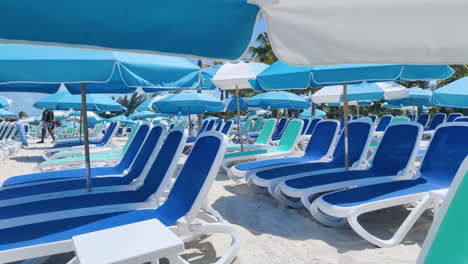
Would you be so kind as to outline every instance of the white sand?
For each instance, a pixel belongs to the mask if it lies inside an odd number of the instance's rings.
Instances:
[[[340,229],[326,228],[314,222],[306,210],[298,210],[287,208],[275,202],[271,197],[253,194],[245,184],[236,184],[228,179],[224,172],[220,172],[208,198],[213,207],[223,216],[226,221],[234,225],[240,232],[243,239],[241,248],[236,263],[306,263],[310,264],[321,263],[414,263],[420,250],[424,238],[432,221],[432,212],[426,212],[401,245],[391,248],[377,248],[361,238],[350,228]],[[20,150],[17,154],[4,161],[0,165],[2,172],[0,181],[15,175],[30,173],[33,167],[42,160],[40,156],[44,148],[51,144],[31,144],[30,148]],[[193,263],[213,263],[223,252],[229,241],[226,236],[216,235],[187,244],[187,253],[183,256]],[[366,215],[362,220],[372,231],[385,237],[394,232],[397,224],[401,223],[407,211],[404,207],[398,207],[393,209]],[[63,263],[63,257],[52,259],[48,263]]]

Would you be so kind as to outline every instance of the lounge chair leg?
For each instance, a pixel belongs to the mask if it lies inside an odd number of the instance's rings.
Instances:
[[[334,217],[326,214],[321,211],[318,207],[318,204],[315,200],[308,209],[315,221],[319,222],[321,224],[329,227],[338,228],[342,227],[347,223],[347,219],[345,218]]]
[[[247,182],[248,187],[254,192],[258,194],[267,194],[269,193],[267,188],[263,188],[258,186],[253,183],[252,177],[248,177],[246,182]]]
[[[359,223],[357,218],[360,215],[368,212],[390,207],[388,204],[377,206],[376,205],[364,206],[358,208],[348,216],[348,221],[353,230],[357,233],[363,238],[375,245],[381,247],[391,247],[396,245],[400,243],[420,216],[430,205],[433,202],[429,195],[425,195],[418,203],[418,204],[406,218],[395,234],[391,238],[387,240],[383,240],[376,237],[372,235],[363,228]]]
[[[273,194],[274,194],[273,196],[280,202],[290,207],[295,208],[300,208],[303,206],[299,198],[298,201],[293,201],[289,199],[283,194],[281,190],[280,185],[277,185]]]

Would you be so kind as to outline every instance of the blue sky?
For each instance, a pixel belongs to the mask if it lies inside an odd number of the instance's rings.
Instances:
[[[47,94],[31,93],[24,93],[6,92],[2,92],[0,95],[7,97],[13,100],[13,105],[6,108],[10,111],[17,113],[20,111],[24,111],[29,115],[37,115],[41,113],[41,110],[33,107],[34,102],[35,102],[48,95]],[[255,40],[258,34],[266,31],[264,19],[259,19],[257,23],[253,36],[253,40]],[[210,92],[215,96],[219,97],[219,93],[218,90]],[[190,60],[195,63],[196,63],[196,60]]]

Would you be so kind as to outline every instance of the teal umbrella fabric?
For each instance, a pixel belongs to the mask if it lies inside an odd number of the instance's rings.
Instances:
[[[0,1],[0,9],[2,13],[0,20],[0,25],[6,25],[0,33],[0,40],[43,45],[49,43],[53,45],[88,47],[149,52],[195,56],[216,59],[235,60],[241,57],[245,53],[252,38],[259,8],[245,0],[209,0],[197,1],[189,0],[167,1],[149,1],[137,2],[124,0],[102,1],[89,0],[73,1],[48,0],[43,1],[23,0],[20,5],[15,1]]]
[[[0,109],[0,117],[4,118],[7,117],[15,117],[18,115],[14,113],[4,109]]]
[[[275,109],[279,108],[284,109],[299,109],[297,110],[309,108],[310,104],[307,103],[306,99],[298,95],[292,93],[281,91],[273,91],[275,92],[270,92],[259,94],[246,100],[248,105],[254,107],[259,107],[265,109]]]
[[[300,117],[305,118],[311,118],[312,116],[311,110],[310,108],[306,110],[299,114]],[[326,112],[323,111],[319,109],[315,109],[315,117],[322,117],[326,116]]]
[[[227,111],[237,111],[237,96],[231,96],[223,102],[225,106],[224,110]],[[239,103],[240,101],[239,108],[242,112],[243,111],[248,109],[248,106],[246,102],[246,98],[244,97],[239,97]]]
[[[133,120],[137,119],[141,119],[152,118],[160,116],[161,115],[150,111],[142,111],[140,112],[136,112],[131,114],[128,118]]]
[[[402,80],[422,80],[445,79],[449,77],[453,74],[453,70],[447,65],[404,65],[400,64],[380,65],[344,65],[301,67],[292,66],[279,61],[277,61],[257,76],[256,81],[251,81],[256,89],[271,90],[298,89],[305,89],[309,87],[320,87],[341,84],[345,82],[349,84],[356,84],[364,81],[371,82],[378,82]]]
[[[409,89],[409,96],[405,98],[394,100],[389,100],[387,101],[389,104],[407,106],[431,106],[432,104],[432,97],[433,93],[430,90],[417,87],[414,87]]]
[[[142,87],[151,91],[161,89],[189,89],[197,87],[199,82],[200,68],[196,65],[184,58],[155,55],[82,49],[19,45],[0,45],[0,68],[9,70],[0,71],[0,91],[46,92],[55,94],[61,83],[65,83],[68,90],[74,94],[80,93],[80,83],[86,83],[86,93],[130,93],[135,91],[137,87]]]
[[[123,115],[119,115],[105,120],[110,121],[117,121],[123,124],[127,125],[131,125],[135,124],[135,122],[127,118],[127,117]]]
[[[151,107],[154,110],[156,110],[161,113],[182,115],[191,114],[201,114],[207,112],[215,112],[224,110],[224,105],[221,101],[214,97],[210,95],[201,93],[189,92],[180,92],[180,93],[171,95],[164,98],[154,103]]]
[[[33,104],[34,107],[42,109],[63,110],[74,109],[76,110],[81,109],[81,95],[73,95],[67,92],[61,92],[45,97]],[[106,111],[121,111],[126,109],[115,101],[109,97],[99,94],[86,94],[87,105],[86,106],[89,111],[103,112]]]
[[[464,77],[446,85],[434,91],[433,96],[433,101],[435,105],[454,108],[468,108],[468,77]]]
[[[141,111],[152,110],[153,110],[151,107],[153,103],[154,103],[164,98],[171,94],[162,94],[154,97],[150,98],[146,100],[135,109],[139,112]]]

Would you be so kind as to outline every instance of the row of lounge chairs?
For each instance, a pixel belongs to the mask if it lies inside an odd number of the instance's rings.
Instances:
[[[254,161],[235,165],[229,168],[228,176],[237,182],[242,178],[254,192],[271,195],[279,202],[295,208],[304,207],[308,209],[315,220],[327,226],[337,227],[347,223],[363,238],[380,247],[387,247],[399,244],[424,210],[436,205],[436,201],[430,198],[429,193],[438,190],[447,190],[468,153],[468,122],[448,122],[439,124],[436,128],[420,166],[416,165],[415,161],[424,130],[423,126],[417,122],[392,122],[384,116],[379,122],[389,120],[387,124],[378,123],[375,130],[373,120],[359,119],[349,121],[349,160],[352,165],[348,172],[344,168],[344,136],[337,121],[327,120],[317,122],[304,153],[296,152],[296,157],[288,157],[272,158]],[[414,208],[392,238],[386,240],[378,238],[365,230],[358,220],[360,214],[404,204],[414,204]],[[379,127],[386,126],[374,151],[370,151],[372,139]],[[225,160],[231,159],[232,154],[225,155]]]
[[[153,219],[157,219],[177,235],[186,239],[193,239],[201,235],[221,233],[230,235],[232,239],[231,246],[216,263],[231,263],[239,249],[239,234],[231,227],[223,223],[223,218],[206,203],[206,196],[218,172],[229,141],[226,135],[216,131],[207,131],[199,134],[180,171],[176,173],[177,166],[188,137],[186,129],[174,127],[169,132],[165,126],[142,123],[135,128],[135,133],[122,157],[116,165],[104,167],[93,166],[92,171],[93,192],[88,193],[84,191],[85,181],[85,168],[79,168],[42,172],[12,177],[5,181],[0,191],[0,232],[0,259],[7,262],[40,257],[74,250],[73,237],[97,231]],[[66,142],[67,146],[80,142]]]

